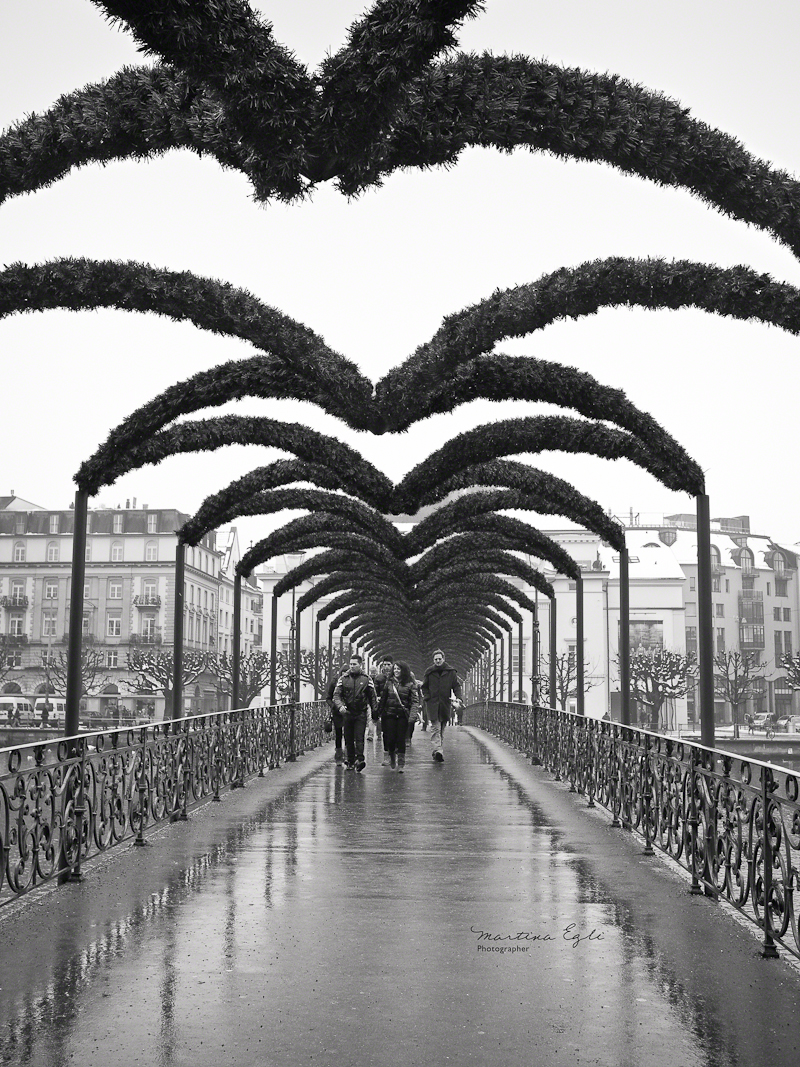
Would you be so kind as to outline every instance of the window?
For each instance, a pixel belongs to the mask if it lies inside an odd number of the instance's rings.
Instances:
[[[742,548],[740,555],[740,566],[743,575],[751,575],[754,571],[754,559],[752,551],[748,548]]]
[[[214,612],[215,608],[215,597],[214,593],[210,593],[210,609],[212,613]]]
[[[44,584],[44,599],[48,599],[52,600],[58,598],[58,580],[46,580]]]
[[[59,514],[49,516],[49,530],[50,534],[59,534]]]
[[[84,599],[90,598],[91,594],[91,584],[88,580],[84,585],[83,593]]]
[[[25,544],[21,542],[17,542],[14,546],[14,562],[25,562],[26,554]]]
[[[145,560],[149,562],[157,561],[158,557],[157,543],[153,541],[146,542],[145,551]]]
[[[690,626],[685,628],[686,650],[687,654],[692,653],[696,655],[698,650],[697,639],[697,627],[693,626]]]
[[[791,608],[783,608],[783,622],[791,622]]]
[[[91,623],[91,613],[85,611],[82,616],[82,634],[87,635],[92,632]]]
[[[17,535],[21,535],[25,533],[25,514],[21,514],[16,517],[15,522],[15,532]]]
[[[20,580],[11,581],[11,595],[12,601],[18,604],[21,602],[24,595],[24,582]]]
[[[121,579],[109,579],[108,588],[108,599],[122,599],[122,590],[123,584]]]
[[[21,636],[24,632],[23,628],[24,624],[24,616],[20,614],[15,614],[10,616],[9,623],[9,633],[14,636]]]
[[[59,545],[55,542],[49,542],[47,548],[47,562],[59,562]]]
[[[194,601],[194,587],[191,583],[189,586],[189,591],[188,602],[193,605]]]
[[[123,531],[123,514],[115,514],[113,517],[112,533],[117,534],[121,534]]]
[[[766,588],[767,596],[771,596],[771,585],[768,581],[766,584]]]
[[[121,614],[109,614],[107,618],[107,636],[112,637],[121,637]]]
[[[142,635],[150,639],[154,639],[156,632],[156,615],[144,615],[142,622]]]
[[[742,575],[742,588],[743,592],[753,592],[755,585],[755,578],[752,576],[748,576]]]
[[[207,610],[208,604],[208,591],[204,589],[202,592],[203,608]]]
[[[725,590],[726,592],[730,592],[730,580],[726,579],[725,584]]]
[[[775,596],[785,597],[788,596],[788,580],[784,579],[776,579],[775,584]]]
[[[774,621],[781,621],[781,607],[773,607],[773,617]]]
[[[650,649],[663,647],[663,620],[652,621],[648,620],[630,620],[630,649]]]
[[[783,653],[782,642],[782,633],[779,631],[774,631],[775,661],[777,665]]]
[[[117,650],[108,650],[106,653],[106,668],[117,668],[119,664],[118,661],[119,654]]]
[[[42,614],[42,637],[52,637],[56,636],[56,622],[57,616],[55,611],[44,611]]]
[[[112,542],[111,549],[111,562],[123,562],[123,546],[121,542]]]
[[[86,530],[87,534],[92,533],[92,513],[88,511],[86,518]]]
[[[150,513],[147,517],[147,533],[156,533],[158,530],[158,517],[157,513]]]
[[[792,631],[784,631],[784,652],[787,656],[792,654]]]
[[[6,663],[9,668],[22,668],[22,655],[20,651],[15,649],[10,649],[6,654]]]
[[[715,603],[715,616],[719,618],[720,617],[724,617],[724,603]]]
[[[786,563],[785,558],[781,552],[774,552],[772,565],[776,575],[784,575],[786,567]]]
[[[689,577],[689,585],[690,591],[696,591],[696,580],[694,576]]]
[[[712,568],[721,568],[721,557],[719,548],[715,545],[711,545],[710,550],[710,560]]]
[[[717,574],[712,577],[712,592],[721,592],[721,579]]]
[[[724,628],[716,628],[716,655],[721,656],[725,654],[725,632]]]
[[[143,581],[142,589],[143,591],[143,596],[149,600],[155,598],[157,594],[157,584],[155,579],[147,579]]]
[[[91,543],[87,542],[85,552],[85,561],[90,562],[92,558],[92,548]]]

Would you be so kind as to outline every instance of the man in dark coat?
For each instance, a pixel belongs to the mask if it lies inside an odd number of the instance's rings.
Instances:
[[[451,705],[451,697],[455,696],[460,702],[462,694],[457,672],[446,664],[444,653],[439,649],[435,649],[433,656],[433,665],[426,670],[422,686],[422,695],[425,702],[431,733],[432,757],[435,762],[443,762],[443,737],[446,724],[449,720]]]
[[[334,689],[333,700],[334,704],[343,717],[343,731],[347,757],[347,767],[362,772],[366,765],[364,754],[364,738],[366,727],[368,707],[374,715],[376,710],[376,694],[372,679],[362,671],[362,658],[354,654],[350,659],[349,671],[341,676]]]

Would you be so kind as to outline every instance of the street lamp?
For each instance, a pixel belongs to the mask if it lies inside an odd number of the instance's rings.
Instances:
[[[296,585],[292,584],[292,606],[291,617],[287,616],[285,621],[289,622],[290,632],[290,664],[288,677],[290,685],[290,689],[296,700],[300,700],[300,649],[299,644],[301,636],[297,624],[296,601]],[[284,554],[284,560],[287,571],[296,567],[301,563],[306,553],[303,550]]]

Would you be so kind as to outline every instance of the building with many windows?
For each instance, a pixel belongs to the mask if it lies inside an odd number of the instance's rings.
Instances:
[[[164,715],[164,693],[132,693],[128,659],[133,650],[146,660],[171,649],[174,622],[176,530],[190,517],[174,509],[137,508],[135,500],[124,507],[89,510],[82,626],[84,648],[97,669],[86,699],[87,713],[108,716],[118,708],[125,716]],[[11,496],[0,510],[0,642],[4,650],[1,691],[21,693],[33,699],[39,694],[58,690],[59,664],[68,645],[73,521],[73,511],[50,511]],[[211,532],[196,548],[186,547],[184,645],[191,651],[214,654],[218,648],[218,617],[223,557]],[[186,688],[186,711],[215,711],[221,702],[214,676],[206,672]]]

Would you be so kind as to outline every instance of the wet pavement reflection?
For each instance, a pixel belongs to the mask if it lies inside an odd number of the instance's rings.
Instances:
[[[771,1036],[784,1015],[763,1012],[761,991],[755,989],[751,1023],[685,963],[677,939],[673,949],[636,917],[641,903],[599,874],[592,857],[547,809],[547,784],[534,789],[504,765],[525,764],[515,753],[501,762],[466,729],[450,730],[446,764],[432,764],[425,735],[415,739],[404,776],[380,767],[371,750],[363,776],[328,762],[277,797],[226,827],[214,846],[177,863],[126,913],[104,918],[93,909],[92,878],[68,891],[73,905],[68,921],[59,922],[58,890],[20,910],[13,923],[36,919],[54,950],[48,960],[25,962],[25,985],[5,980],[22,962],[3,958],[0,997],[0,1062],[11,1065],[114,1065],[387,1064],[532,1065],[747,1065],[765,1062],[782,1067],[786,1035]],[[781,966],[779,990],[789,1018],[800,987]],[[689,907],[685,886],[669,885],[667,890]],[[222,805],[198,818],[228,819]],[[140,854],[132,848],[117,863],[136,864]]]

